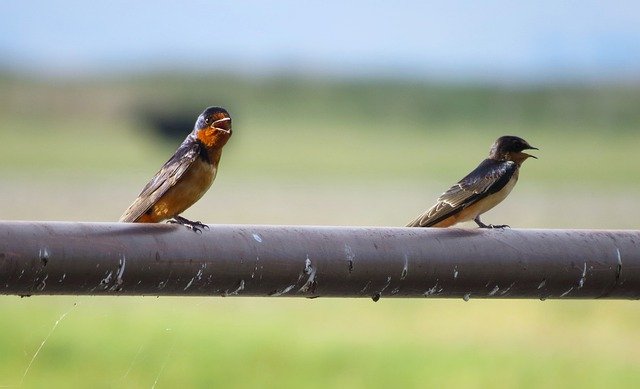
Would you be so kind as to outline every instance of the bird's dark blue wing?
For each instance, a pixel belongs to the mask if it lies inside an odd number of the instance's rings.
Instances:
[[[174,186],[201,153],[201,144],[194,138],[189,135],[174,154],[162,167],[143,189],[137,198],[128,208],[120,218],[120,222],[134,222],[155,204],[170,188]]]
[[[509,181],[517,170],[517,163],[510,161],[498,161],[490,159],[485,159],[479,166],[457,183],[439,197],[436,204],[407,225],[411,227],[428,227],[434,225],[447,218],[457,213],[486,196],[500,191]]]

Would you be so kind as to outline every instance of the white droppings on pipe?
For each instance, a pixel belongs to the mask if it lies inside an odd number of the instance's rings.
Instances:
[[[400,280],[404,280],[408,274],[408,258],[406,254],[404,256],[404,265],[401,274]]]
[[[46,285],[46,280],[47,280],[49,275],[47,274],[40,282],[37,287],[37,290],[41,291],[45,289]]]
[[[189,288],[190,288],[193,283],[195,279],[195,277],[192,277],[190,280],[183,289],[185,291]]]
[[[578,288],[582,288],[586,280],[587,264],[585,261],[583,271],[578,283]]]
[[[370,285],[372,281],[370,279],[360,291],[359,294],[363,294],[367,289]]]
[[[573,287],[572,287],[566,291],[559,296],[560,297],[562,298],[563,297],[567,296],[573,289]]]
[[[298,291],[304,293],[308,292],[311,287],[314,283],[315,282],[316,270],[312,265],[311,259],[307,256],[305,263],[304,273],[308,275],[309,276],[306,282],[305,283]]]
[[[39,258],[44,259],[48,259],[49,257],[49,255],[48,248],[46,247],[39,249]]]
[[[505,289],[501,292],[500,293],[501,296],[503,296],[510,291],[513,286],[514,286],[516,282],[515,281],[513,282]]]
[[[618,264],[621,268],[622,265],[622,263],[621,254],[619,248],[616,248],[617,254],[617,260]]]
[[[295,286],[295,284],[292,284],[288,286],[271,294],[270,295],[270,296],[275,297],[277,297],[285,294],[291,291]]]
[[[438,284],[438,282],[435,282],[437,283],[422,294],[426,297],[435,294],[437,290]]]
[[[349,245],[345,243],[344,246],[344,250],[346,257],[347,260],[352,261],[355,259],[355,255]]]
[[[100,282],[98,286],[102,286],[106,289],[108,285],[111,281],[113,273],[113,271],[109,271],[106,274],[105,278],[103,278]]]
[[[116,282],[117,284],[121,284],[123,282],[122,277],[123,277],[126,265],[126,256],[122,253],[121,258],[119,261],[118,272],[116,276]]]
[[[382,292],[389,287],[389,286],[391,282],[392,277],[389,276],[387,279],[387,281],[385,285],[381,290],[381,292]]]
[[[244,290],[245,286],[245,281],[242,279],[239,284],[237,288],[233,291],[229,292],[225,292],[225,296],[227,296],[238,295],[240,291]]]

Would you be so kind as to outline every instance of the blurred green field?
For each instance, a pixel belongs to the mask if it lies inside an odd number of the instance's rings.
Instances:
[[[638,228],[640,121],[640,88],[557,86],[516,88],[425,84],[387,81],[343,81],[159,75],[95,80],[28,80],[6,76],[0,78],[0,219],[114,221],[175,149],[180,140],[161,138],[144,119],[144,113],[157,112],[197,115],[206,105],[226,105],[234,117],[234,134],[224,153],[219,175],[211,191],[184,215],[211,223],[362,225],[402,225],[432,203],[436,197],[484,158],[493,140],[503,134],[520,135],[539,148],[537,160],[527,161],[511,197],[484,217],[485,222],[506,223],[519,228]],[[186,387],[390,387],[460,386],[469,387],[501,387],[634,386],[640,378],[640,337],[636,331],[640,312],[635,302],[381,300],[205,298],[142,298],[0,297],[0,386]],[[26,368],[46,338],[31,366]]]

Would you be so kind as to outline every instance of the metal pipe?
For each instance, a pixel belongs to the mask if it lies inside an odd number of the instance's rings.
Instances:
[[[0,295],[157,295],[206,296],[368,297],[374,299],[394,297],[481,298],[579,298],[640,299],[640,231],[477,229],[442,229],[241,225],[212,225],[200,235],[178,225],[156,224],[35,222],[0,222]]]

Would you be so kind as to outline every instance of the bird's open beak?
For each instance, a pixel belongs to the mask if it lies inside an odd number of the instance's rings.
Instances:
[[[535,156],[524,152],[520,152],[523,154],[529,157],[536,159],[539,159]],[[531,146],[530,146],[525,149],[532,150],[539,150],[538,148]]]
[[[211,127],[226,133],[230,133],[231,131],[231,129],[229,128],[225,128],[217,127],[216,124],[221,123],[228,122],[226,121],[231,121],[231,118],[229,117],[224,117],[226,118],[219,119],[215,121],[211,124]]]

